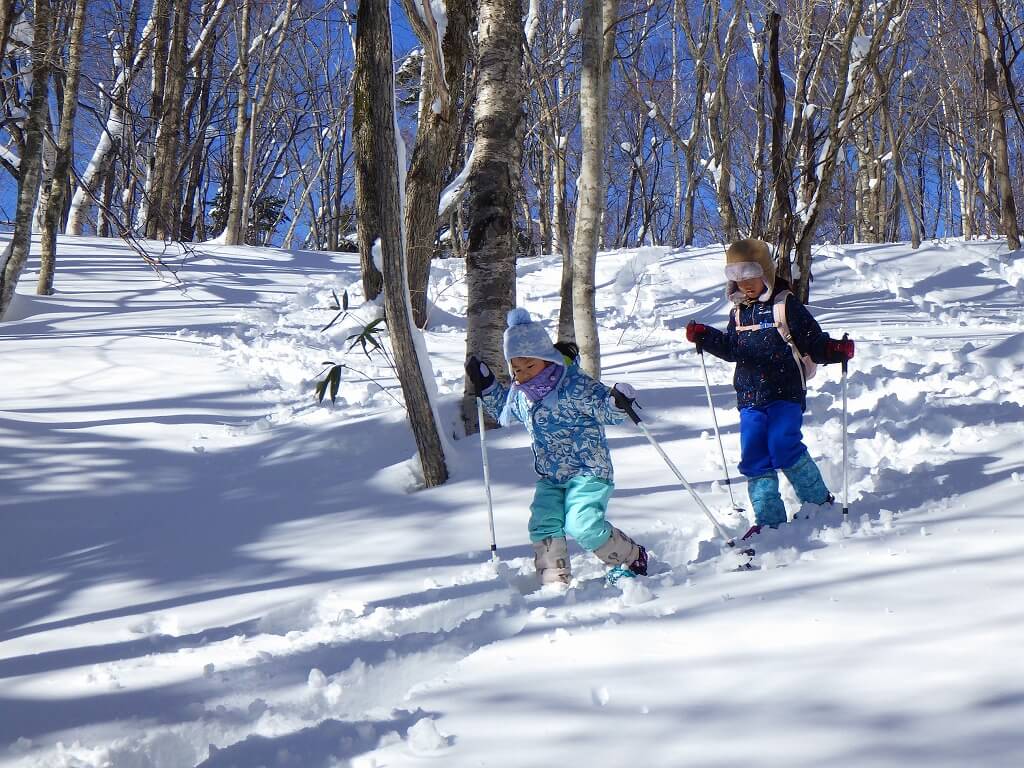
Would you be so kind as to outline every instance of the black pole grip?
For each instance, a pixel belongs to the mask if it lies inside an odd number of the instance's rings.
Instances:
[[[613,386],[611,390],[612,397],[616,406],[627,414],[634,424],[639,424],[641,420],[635,409],[640,407],[635,398],[632,399],[628,397],[615,387]]]
[[[842,372],[845,374],[848,370],[848,358],[844,356],[841,364],[842,366]],[[841,339],[845,342],[848,338],[848,333],[844,333]]]
[[[636,412],[634,408],[635,401],[631,401],[624,410],[635,425],[641,423],[641,419]],[[636,407],[640,407],[638,404]]]

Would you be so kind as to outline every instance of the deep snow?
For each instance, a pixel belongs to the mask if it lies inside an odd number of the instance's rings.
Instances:
[[[524,430],[488,433],[501,573],[487,563],[489,540],[477,437],[456,442],[450,483],[419,492],[414,447],[387,362],[346,340],[380,310],[363,302],[353,256],[202,245],[188,250],[147,244],[169,267],[157,273],[120,240],[62,239],[55,297],[35,297],[33,263],[0,335],[0,520],[0,766],[358,766],[722,766],[1024,766],[1023,503],[1024,445],[1024,256],[999,241],[821,248],[810,307],[826,331],[851,334],[859,345],[849,376],[851,519],[817,510],[757,542],[759,571],[733,572],[706,518],[631,424],[609,430],[618,483],[609,517],[673,567],[670,573],[619,589],[604,587],[596,560],[573,549],[578,585],[566,594],[532,591],[526,517],[534,476]],[[732,512],[711,426],[699,360],[680,332],[688,318],[725,325],[720,249],[646,249],[601,254],[597,270],[605,381],[636,385],[652,432],[730,531],[744,531],[747,522]],[[454,435],[464,353],[464,267],[456,262],[435,264],[429,344],[445,421]],[[828,366],[813,380],[804,436],[835,491],[841,478],[841,403],[838,366]],[[558,307],[559,257],[524,260],[519,267],[518,301],[552,326]],[[730,365],[707,358],[732,478],[739,452]],[[347,364],[337,405],[315,403],[312,387],[328,360]],[[347,289],[355,309],[325,332],[334,298]]]

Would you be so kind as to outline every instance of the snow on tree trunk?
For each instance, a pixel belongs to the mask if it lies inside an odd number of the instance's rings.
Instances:
[[[426,487],[434,487],[447,481],[448,473],[436,412],[429,396],[425,377],[433,375],[420,338],[418,351],[417,332],[413,329],[403,248],[401,188],[404,158],[398,155],[396,142],[401,141],[396,131],[390,11],[386,3],[362,2],[357,13],[357,47],[360,51],[359,65],[369,70],[361,73],[374,97],[367,106],[366,118],[377,140],[371,144],[368,167],[373,169],[380,228],[379,238],[383,272],[385,314],[397,371],[419,455]]]
[[[469,48],[469,31],[471,6],[468,0],[447,0],[446,32],[442,41],[437,40],[438,29],[428,22],[414,5],[424,0],[404,0],[406,12],[421,43],[428,50],[439,43],[443,49],[431,56],[424,56],[419,117],[416,140],[406,184],[407,207],[405,212],[406,252],[408,260],[410,295],[416,326],[423,328],[427,321],[427,295],[431,262],[434,254],[439,215],[438,211],[442,188],[451,170],[449,166],[458,124],[458,109],[464,84],[465,63]],[[442,72],[437,72],[440,61]]]
[[[138,47],[131,62],[122,60],[119,53],[115,53],[115,69],[117,76],[109,96],[110,109],[103,131],[85,171],[81,174],[79,186],[73,196],[66,229],[67,234],[81,235],[94,202],[95,190],[100,180],[110,169],[111,157],[121,143],[127,128],[125,109],[127,93],[134,78],[150,54],[155,23],[152,16],[143,30]]]
[[[467,257],[467,352],[479,355],[505,381],[508,375],[501,348],[507,313],[515,303],[514,177],[520,173],[524,113],[522,106],[523,34],[521,0],[483,0],[478,7],[478,37],[479,63],[475,109],[473,119],[474,145],[468,183],[468,205],[469,215]],[[475,431],[476,411],[472,395],[468,392],[463,400],[463,414],[467,432]]]

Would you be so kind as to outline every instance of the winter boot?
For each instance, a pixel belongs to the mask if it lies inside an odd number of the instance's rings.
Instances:
[[[828,503],[832,497],[824,483],[819,469],[806,450],[791,467],[782,469],[784,473],[796,492],[801,502],[820,505]]]
[[[758,527],[766,525],[775,528],[788,521],[785,507],[779,492],[779,486],[777,472],[772,472],[749,479],[747,484],[749,497],[755,514],[755,522]]]
[[[645,547],[639,545],[639,553],[637,557],[628,567],[632,574],[644,576],[648,575],[648,556]]]
[[[612,566],[621,565],[628,567],[640,558],[641,548],[637,543],[615,527],[611,525],[611,534],[605,543],[594,550],[594,554],[605,563]]]
[[[647,561],[646,550],[612,525],[612,533],[608,540],[594,551],[595,555],[604,562],[613,567],[606,573],[606,579],[609,584],[613,585],[623,578],[634,578],[638,575],[646,575],[647,567]]]
[[[559,583],[568,584],[571,578],[571,568],[566,539],[562,537],[548,537],[533,544],[535,555],[535,565],[541,584]]]

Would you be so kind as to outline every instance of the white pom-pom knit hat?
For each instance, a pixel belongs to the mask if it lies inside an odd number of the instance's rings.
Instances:
[[[532,320],[528,311],[521,308],[515,308],[507,314],[508,327],[504,334],[504,352],[507,362],[516,357],[535,358],[563,365],[565,361],[563,356],[555,347],[549,335],[541,324]]]

